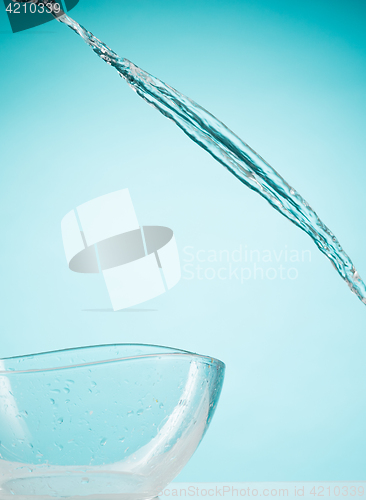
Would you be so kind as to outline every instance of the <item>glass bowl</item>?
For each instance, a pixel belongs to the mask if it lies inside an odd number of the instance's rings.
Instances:
[[[160,346],[131,344],[119,344],[79,348],[0,360],[0,500],[15,499],[80,498],[97,500],[106,499],[147,499],[155,497],[181,470],[195,451],[209,425],[217,405],[222,386],[225,366],[218,360],[184,351]]]

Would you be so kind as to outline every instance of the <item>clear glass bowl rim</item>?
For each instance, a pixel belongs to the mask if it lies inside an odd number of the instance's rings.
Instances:
[[[27,373],[56,371],[95,365],[121,362],[139,359],[169,357],[191,357],[191,358],[209,365],[225,368],[225,364],[221,361],[210,356],[202,355],[181,349],[152,344],[134,343],[115,343],[111,344],[99,344],[87,346],[81,346],[57,350],[40,352],[39,353],[0,358],[0,363],[6,361],[14,361],[22,359],[27,359],[49,355],[54,355],[85,351],[98,348],[119,347],[135,347],[160,348],[166,352],[162,352],[146,353],[135,355],[104,359],[82,363],[71,363],[66,365],[44,368],[36,368],[22,370],[8,369],[0,369],[0,375],[5,375]]]

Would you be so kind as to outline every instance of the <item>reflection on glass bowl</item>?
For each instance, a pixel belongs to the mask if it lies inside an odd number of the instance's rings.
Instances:
[[[110,499],[148,499],[157,495],[181,470],[195,451],[209,425],[219,399],[224,376],[225,365],[216,359],[166,347],[134,344],[118,344],[79,348],[0,360],[0,496],[2,500],[12,499],[16,496],[24,499],[59,498]]]

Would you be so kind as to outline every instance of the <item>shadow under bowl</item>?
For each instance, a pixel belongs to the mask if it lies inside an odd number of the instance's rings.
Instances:
[[[86,347],[0,360],[0,496],[2,500],[18,499],[81,498],[86,500],[119,499],[149,499],[157,496],[170,481],[181,471],[196,449],[209,425],[218,402],[223,382],[225,367],[222,362],[212,358],[166,347],[136,344],[118,344]]]

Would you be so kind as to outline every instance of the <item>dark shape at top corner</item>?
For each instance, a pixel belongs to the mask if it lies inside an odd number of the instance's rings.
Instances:
[[[55,19],[52,14],[45,12],[41,13],[38,8],[36,10],[30,9],[30,3],[27,4],[19,3],[13,0],[3,0],[13,33],[27,30],[31,28],[39,26]],[[75,7],[79,2],[79,0],[57,0],[63,10],[69,11]],[[26,13],[24,10],[24,5],[26,5]],[[67,9],[63,9],[65,5]],[[47,0],[45,0],[46,4]]]
[[[66,10],[69,11],[75,7],[79,2],[79,0],[64,0],[64,3],[66,7]]]

